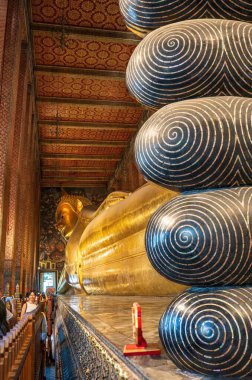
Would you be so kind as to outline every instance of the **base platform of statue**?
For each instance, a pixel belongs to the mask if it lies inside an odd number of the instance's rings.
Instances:
[[[158,326],[161,315],[167,309],[167,305],[172,301],[173,297],[140,297],[94,296],[77,295],[73,296],[59,296],[55,323],[56,329],[56,350],[59,378],[66,380],[74,380],[85,379],[90,380],[111,379],[138,379],[165,380],[169,379],[176,380],[190,380],[210,379],[209,377],[199,376],[179,371],[167,357],[161,345],[158,334]],[[162,351],[161,356],[156,357],[152,356],[124,357],[123,352],[124,345],[133,343],[131,309],[134,302],[138,302],[142,309],[142,324],[144,337],[149,343],[158,342]]]

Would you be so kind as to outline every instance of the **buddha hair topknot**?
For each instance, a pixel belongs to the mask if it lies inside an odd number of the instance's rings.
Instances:
[[[55,215],[57,219],[58,211],[60,206],[65,203],[70,205],[74,212],[78,212],[78,201],[80,201],[84,207],[88,205],[92,205],[92,202],[87,198],[83,196],[73,195],[67,194],[63,194],[65,195],[61,196],[59,203],[58,203]]]

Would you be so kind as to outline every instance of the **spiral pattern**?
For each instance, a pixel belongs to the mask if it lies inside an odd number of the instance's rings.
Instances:
[[[252,22],[252,15],[251,0],[165,0],[119,0],[120,9],[125,19],[127,26],[134,32],[139,35],[143,36],[150,31],[171,23],[192,19],[207,18],[228,19]]]
[[[213,285],[244,284],[252,283],[252,277],[251,273],[252,263],[251,235],[252,229],[251,221],[252,213],[252,187],[217,190],[181,195],[159,208],[149,221],[146,231],[145,239],[147,255],[154,268],[163,276],[176,282],[189,285]]]
[[[252,24],[237,21],[215,20],[192,20],[165,26],[154,31],[144,38],[134,51],[129,61],[126,74],[126,82],[131,93],[141,104],[154,108],[159,108],[172,102],[183,100],[208,96],[228,95],[250,97],[252,96]]]
[[[196,372],[201,374],[212,375],[230,376],[240,378],[252,375],[252,357],[251,353],[252,341],[251,327],[252,323],[252,287],[228,287],[225,288],[192,289],[184,293],[174,300],[162,317],[160,321],[159,330],[160,338],[166,350],[169,357],[179,368]]]
[[[166,106],[159,110],[151,117],[147,121],[140,130],[137,136],[135,144],[135,151],[136,161],[140,170],[147,179],[166,187],[176,187],[180,189],[186,189],[233,186],[252,184],[252,99],[235,97],[214,97],[180,102]]]

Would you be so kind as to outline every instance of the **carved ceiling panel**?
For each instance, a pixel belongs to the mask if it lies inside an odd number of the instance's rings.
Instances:
[[[128,141],[135,133],[135,129],[127,130],[126,128],[122,130],[118,128],[119,129],[105,129],[85,128],[81,127],[77,128],[71,127],[65,127],[61,126],[57,127],[56,125],[41,125],[40,128],[40,139],[51,139],[55,138],[60,139],[81,140],[86,141],[90,140],[95,141]]]
[[[40,138],[41,172],[41,186],[92,187],[105,187],[115,174],[115,170],[130,142],[135,136],[144,114],[144,108],[135,101],[128,92],[125,81],[125,73],[128,61],[138,43],[139,39],[129,32],[120,13],[118,0],[28,0],[31,32],[33,42],[34,68],[37,114]]]
[[[115,169],[116,166],[118,162],[118,158],[116,159],[101,159],[99,156],[99,160],[87,159],[79,159],[57,158],[45,158],[41,157],[41,163],[43,168],[53,168],[54,170],[55,166],[58,170],[65,168],[96,168],[111,169]]]
[[[110,78],[104,77],[98,78],[90,76],[86,76],[75,74],[68,74],[37,72],[36,75],[36,84],[38,96],[53,97],[84,99],[103,100],[117,101],[136,102],[130,95],[127,89],[124,78]]]
[[[118,0],[32,0],[32,13],[34,22],[47,23],[76,26],[97,28],[111,30],[119,30],[124,31],[126,28],[123,18],[120,13]]]
[[[124,148],[124,146],[119,146],[121,147],[115,146],[100,146],[102,145],[96,146],[73,145],[61,144],[42,144],[41,147],[41,153],[57,154],[76,155],[92,155],[96,156],[109,155],[116,157],[120,156]]]
[[[99,37],[94,38],[86,36],[70,34],[64,35],[64,41],[62,41],[62,33],[58,32],[51,32],[34,30],[33,34],[35,50],[35,64],[39,65],[62,66],[91,69],[110,70],[125,71],[127,66],[128,61],[135,48],[135,44],[126,43],[115,41],[111,39]]]
[[[41,187],[48,187],[73,188],[81,188],[79,187],[86,188],[91,188],[96,190],[97,192],[97,188],[101,188],[102,193],[106,187],[108,181],[103,181],[99,180],[95,181],[90,180],[88,181],[73,181],[72,179],[68,180],[67,180],[66,180],[46,179],[48,180],[41,180]]]
[[[56,173],[53,172],[55,171],[43,171],[42,174],[42,178],[46,179],[47,178],[53,178],[63,177],[67,175],[70,178],[82,178],[83,176],[83,172],[73,171],[74,170],[66,172],[59,171]],[[105,171],[101,172],[97,172],[93,171],[95,172],[86,172],[89,178],[108,178],[111,174],[111,172],[107,172]]]
[[[142,114],[143,110],[140,108],[113,106],[92,105],[72,104],[42,102],[38,102],[38,114],[40,120],[79,121],[83,122],[112,123],[132,124],[135,125],[140,121]]]

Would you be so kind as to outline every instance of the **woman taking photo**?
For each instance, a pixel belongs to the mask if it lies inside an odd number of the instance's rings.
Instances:
[[[27,293],[27,298],[28,298],[27,302],[23,305],[21,313],[21,320],[24,315],[25,314],[33,312],[37,307],[38,305],[36,303],[36,295],[35,291],[31,291]]]

